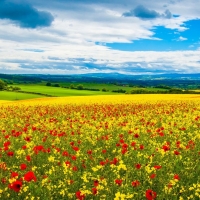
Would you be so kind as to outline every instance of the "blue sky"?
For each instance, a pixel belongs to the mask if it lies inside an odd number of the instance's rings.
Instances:
[[[148,39],[134,40],[130,42],[132,43],[108,43],[105,45],[113,49],[116,49],[124,51],[176,51],[181,50],[179,51],[185,50],[183,51],[190,50],[198,50],[199,46],[200,36],[200,20],[196,19],[194,20],[190,20],[184,23],[184,27],[188,28],[188,29],[182,32],[164,27],[165,26],[157,26],[153,27],[152,31],[154,32],[154,37],[161,39],[159,40],[152,40]]]
[[[90,0],[33,0],[0,0],[0,73],[22,73],[31,74],[35,73],[56,74],[67,74],[108,72],[116,72],[128,74],[149,74],[172,73],[200,73],[200,0],[169,0],[157,1],[135,0],[98,0],[94,1]]]

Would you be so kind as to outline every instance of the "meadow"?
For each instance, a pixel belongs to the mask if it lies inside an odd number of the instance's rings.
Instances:
[[[0,90],[0,100],[12,100],[10,101],[19,100],[32,99],[36,98],[47,97],[59,97],[78,96],[82,96],[105,95],[114,95],[125,94],[158,93],[175,93],[180,94],[180,90],[183,94],[185,90],[182,90],[175,87],[173,88],[163,85],[157,86],[148,86],[148,87],[137,85],[131,85],[125,84],[124,86],[121,82],[119,85],[112,83],[106,83],[72,82],[56,82],[58,83],[52,82],[43,81],[39,82],[31,83],[18,82],[14,82],[11,84],[7,84],[4,90]],[[185,93],[194,93],[198,92],[198,90],[189,90]],[[82,89],[76,88],[81,85]],[[48,83],[51,86],[47,86]],[[71,87],[73,84],[73,88]]]
[[[0,91],[0,100],[6,100],[13,101],[20,100],[31,99],[44,97],[42,95],[32,94],[23,93],[17,92],[4,91]]]
[[[14,85],[21,88],[21,89],[19,92],[15,91],[16,92],[10,91],[0,91],[0,100],[11,100],[9,101],[22,100],[28,99],[41,98],[45,96],[45,95],[61,97],[70,96],[82,96],[101,95],[108,95],[112,92],[91,91],[83,90],[77,90],[69,89],[58,87],[48,87],[43,85],[31,84],[22,84],[18,85]],[[25,93],[21,93],[22,90]],[[34,93],[38,93],[39,94],[34,94]],[[112,94],[116,94],[114,93],[112,93]]]
[[[159,200],[168,199],[172,200],[195,199],[200,199],[200,95],[168,95],[149,94],[145,95],[122,95],[61,97],[43,98],[10,102],[0,100],[0,182],[0,199],[37,199],[46,200],[61,199],[88,200],[92,199],[109,200],[136,199]]]
[[[54,96],[58,97],[77,96],[83,96],[104,95],[116,95],[119,93],[115,93],[111,91],[113,90],[120,89],[124,89],[128,91],[129,91],[133,89],[139,89],[137,88],[125,87],[121,86],[117,86],[109,84],[90,84],[84,83],[84,86],[89,88],[92,89],[99,89],[100,91],[80,90],[75,89],[63,88],[65,87],[69,87],[71,83],[65,83],[61,84],[62,87],[48,87],[44,84],[15,84],[12,86],[21,88],[20,92],[16,91],[0,91],[0,100],[8,100],[12,101],[19,100],[32,99],[45,97],[45,95],[49,95],[49,97]],[[104,87],[105,88],[109,91],[103,92],[101,91]],[[156,90],[156,88],[151,88],[151,90]],[[76,84],[75,85],[75,86],[79,84],[82,84],[80,83]]]

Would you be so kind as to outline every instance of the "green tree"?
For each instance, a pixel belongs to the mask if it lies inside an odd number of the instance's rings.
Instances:
[[[70,84],[70,89],[75,89],[75,88],[74,84]]]
[[[46,86],[51,86],[51,84],[52,83],[48,82],[47,81]]]
[[[82,84],[78,84],[80,85],[77,85],[77,90],[83,90],[84,88]]]
[[[0,78],[0,90],[4,90],[6,87],[6,83],[2,80]]]
[[[18,91],[22,89],[19,87],[12,87],[13,92],[14,91]]]
[[[55,85],[54,83],[54,87],[60,87],[60,86],[57,82]]]

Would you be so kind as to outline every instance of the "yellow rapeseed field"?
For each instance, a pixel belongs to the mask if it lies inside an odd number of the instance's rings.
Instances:
[[[115,200],[129,199],[166,200],[200,199],[200,95],[170,95],[149,94],[145,95],[125,95],[49,98],[9,102],[0,100],[0,199],[39,199],[43,200],[66,199],[82,200],[86,199]]]

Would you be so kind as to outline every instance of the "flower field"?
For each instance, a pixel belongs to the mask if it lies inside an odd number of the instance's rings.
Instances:
[[[120,200],[124,199],[149,200],[200,199],[200,96],[190,95],[121,95],[116,96],[69,97],[65,98],[52,98],[29,100],[10,103],[6,102],[0,102],[0,199],[39,199],[43,200],[58,199],[90,200],[94,199],[109,200]]]

